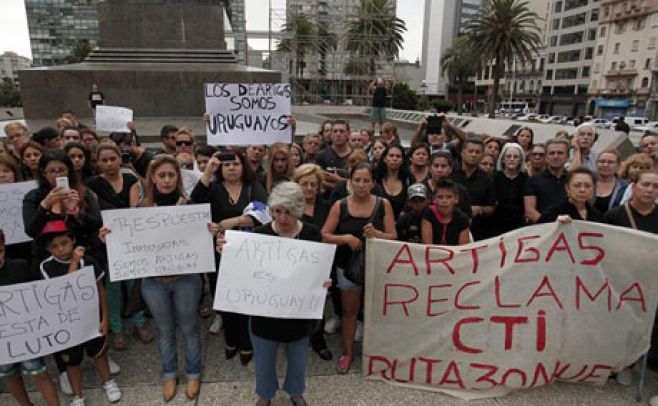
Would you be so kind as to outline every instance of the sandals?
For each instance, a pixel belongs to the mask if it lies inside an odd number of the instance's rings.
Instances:
[[[134,331],[133,331],[136,338],[138,338],[142,343],[147,344],[153,341],[155,337],[153,333],[148,327],[144,326],[135,326]]]
[[[122,351],[126,349],[127,348],[127,344],[125,336],[120,332],[112,332],[110,338],[111,344],[113,348],[117,351]]]
[[[339,374],[347,374],[349,371],[351,364],[353,360],[353,357],[345,355],[344,355],[340,357],[339,358],[336,369]]]

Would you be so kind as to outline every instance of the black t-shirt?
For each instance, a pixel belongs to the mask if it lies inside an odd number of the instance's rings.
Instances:
[[[417,243],[422,243],[422,234],[421,225],[422,215],[417,215],[412,212],[405,212],[398,220],[396,223],[396,228],[398,237],[398,241]]]
[[[377,204],[373,207],[378,211],[373,215],[372,213],[366,217],[357,217],[353,216],[349,213],[349,209],[347,201],[348,197],[337,202],[340,206],[339,221],[334,234],[341,235],[350,234],[358,238],[363,238],[363,227],[370,222],[370,219],[373,218],[372,225],[379,230],[384,230],[385,202],[381,201],[377,210]],[[335,265],[343,269],[347,267],[352,256],[353,252],[349,245],[339,245],[336,250],[335,259]],[[378,196],[377,199],[383,199]]]
[[[317,323],[313,320],[309,319],[291,319],[251,316],[251,327],[253,334],[266,339],[281,342],[290,342],[298,340],[312,333],[312,327]],[[310,224],[304,223],[297,239],[307,241],[321,242],[322,238],[320,230],[315,226]],[[278,236],[272,227],[272,223],[267,224],[256,228],[253,232],[267,235]]]
[[[455,183],[458,193],[458,200],[457,207],[465,214],[470,218],[472,215],[472,207],[470,198],[468,192],[465,187],[458,183]],[[433,183],[430,178],[423,183],[426,185],[433,196]]]
[[[492,177],[477,167],[475,171],[469,178],[460,166],[452,175],[454,181],[463,185],[468,192],[470,200],[472,206],[495,206],[495,192]],[[490,236],[494,233],[493,227],[493,223],[490,218],[478,216],[473,218],[470,229],[473,235],[474,239],[478,240],[486,238]]]
[[[545,170],[527,179],[523,196],[536,196],[536,209],[540,214],[549,207],[558,204],[566,198],[566,184],[567,174],[564,170],[558,179],[547,170]]]
[[[430,205],[423,210],[422,217],[423,219],[428,221],[432,224],[433,244],[438,245],[459,245],[459,236],[461,232],[469,228],[469,218],[457,208],[454,209],[451,221],[445,225],[439,222]]]
[[[387,91],[386,87],[382,86],[377,86],[373,92],[372,102],[372,106],[375,107],[386,107],[386,101]]]
[[[566,199],[563,200],[563,201],[556,205],[551,206],[544,211],[537,223],[546,223],[555,221],[559,215],[568,215],[575,220],[584,220],[594,222],[603,222],[603,215],[597,209],[586,203],[587,218],[583,219],[575,206]]]
[[[207,188],[202,182],[198,182],[191,194],[191,200],[195,203],[210,203],[211,207],[212,222],[219,222],[225,219],[243,215],[243,211],[248,204],[253,201],[258,201],[265,204],[267,201],[267,194],[261,184],[257,181],[252,184],[243,183],[239,198],[235,204],[231,204],[229,200],[229,194],[221,181],[213,181]]]
[[[51,255],[40,263],[40,268],[42,279],[48,279],[63,276],[69,273],[68,269],[71,261],[63,261],[58,259]],[[81,259],[79,269],[81,269],[87,266],[92,266],[94,271],[96,281],[101,281],[105,274],[103,269],[95,259],[85,254]]]
[[[92,109],[95,109],[99,105],[103,105],[104,103],[104,99],[105,99],[104,95],[101,91],[93,92],[94,91],[90,92],[88,97],[89,101],[91,104]]]
[[[32,271],[29,266],[27,261],[23,259],[16,259],[6,258],[4,265],[0,269],[0,286],[5,286],[28,282],[40,279],[39,275]]]
[[[527,177],[526,173],[519,173],[516,177],[512,179],[508,177],[501,171],[494,173],[494,191],[497,203],[494,215],[495,233],[500,234],[519,228],[525,225],[525,216],[523,194]]]
[[[316,158],[316,164],[326,171],[328,168],[345,169],[346,167],[347,159],[351,153],[351,151],[341,157],[336,152],[331,146],[328,146],[317,153]],[[346,175],[344,174],[339,174],[340,175]]]
[[[95,192],[98,198],[99,205],[101,210],[124,208],[130,207],[130,188],[139,180],[134,176],[127,173],[122,173],[121,175],[123,179],[123,188],[118,194],[106,179],[99,175],[88,180],[87,185],[91,190]]]
[[[138,173],[142,178],[146,177],[146,173],[150,162],[154,157],[153,153],[147,150],[144,150],[140,157],[132,163],[133,166]]]
[[[301,220],[305,223],[313,225],[319,229],[321,229],[323,226],[329,213],[330,207],[329,203],[319,197],[317,197],[315,202],[313,216],[308,216],[305,214],[303,215]]]
[[[635,210],[632,205],[629,204],[630,210],[634,218],[636,224],[639,230],[655,234],[658,234],[658,210],[655,205],[652,212],[645,216]],[[604,215],[604,222],[613,225],[632,228],[624,205],[608,210]]]
[[[379,184],[381,188],[381,196],[387,199],[391,204],[393,210],[394,218],[398,218],[406,206],[407,202],[407,188],[404,182],[402,184],[402,188],[400,192],[396,195],[392,195],[387,192],[384,186],[383,181]]]

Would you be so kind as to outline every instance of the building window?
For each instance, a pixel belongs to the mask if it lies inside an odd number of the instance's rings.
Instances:
[[[597,90],[598,88],[598,81],[596,80],[592,80],[592,84],[591,88],[594,90]]]
[[[604,26],[602,27],[601,27],[600,31],[600,35],[598,35],[602,38],[605,37],[606,31],[606,27]]]
[[[599,45],[597,48],[597,55],[599,55],[599,56],[603,54],[603,45]]]
[[[648,43],[648,49],[655,49],[656,47],[656,37],[650,37]]]
[[[595,9],[591,11],[590,21],[598,21],[599,19],[599,9]]]
[[[651,65],[651,60],[649,57],[647,60],[646,58],[645,65],[645,69],[650,69]]]
[[[600,63],[595,63],[593,72],[595,73],[599,73],[600,71]]]
[[[610,14],[610,6],[606,6],[604,9],[604,17],[608,17]]]
[[[589,66],[585,66],[582,68],[581,77],[584,78],[589,78],[590,76],[590,68]]]
[[[637,51],[639,48],[639,40],[633,40],[632,45],[631,51]]]
[[[614,50],[614,54],[618,54],[620,49],[620,43],[615,43]]]
[[[594,28],[592,29],[590,29],[588,35],[588,40],[592,41],[596,39],[596,31],[598,31]]]
[[[554,18],[556,19],[553,19],[552,29],[554,30],[558,30],[560,27],[560,19],[558,18]]]
[[[558,37],[556,36],[552,36],[550,40],[550,46],[553,47],[557,46],[558,41]]]
[[[581,43],[583,40],[584,33],[583,31],[580,31],[576,32],[563,35],[560,38],[560,44],[561,46]]]
[[[587,14],[588,13],[585,12],[581,13],[570,16],[563,18],[562,23],[562,29],[564,29],[585,24],[586,20],[586,16]]]
[[[549,80],[553,79],[553,71],[552,69],[548,69],[547,71],[546,69],[546,74],[545,79]]]
[[[616,23],[615,28],[615,33],[618,34],[622,34],[625,30],[625,23],[624,21],[620,21]]]
[[[566,11],[575,8],[587,6],[588,2],[588,0],[566,0],[564,10]]]
[[[629,68],[635,68],[635,60],[630,60],[629,63]]]
[[[587,60],[591,60],[593,57],[593,47],[589,47],[585,49],[585,55],[584,59]]]
[[[633,21],[633,30],[638,31],[644,28],[644,20],[643,18],[639,18]]]
[[[554,10],[557,14],[558,13],[562,11],[562,1],[556,1]]]
[[[548,59],[548,63],[555,63],[556,55],[555,53],[550,53]]]
[[[648,77],[644,77],[641,82],[641,87],[643,88],[647,88],[649,84],[649,79]]]
[[[558,55],[557,59],[558,63],[579,61],[580,60],[581,50],[573,50],[571,51],[567,51],[558,53]]]
[[[614,60],[611,64],[611,70],[615,71],[613,70],[615,70],[617,66],[617,62],[615,61]]]
[[[555,72],[555,80],[574,79],[578,78],[578,68],[567,68],[565,69],[557,69]]]

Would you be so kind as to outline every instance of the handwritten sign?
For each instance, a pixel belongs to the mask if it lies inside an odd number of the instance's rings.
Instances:
[[[182,180],[186,194],[190,196],[194,188],[200,179],[202,177],[203,173],[197,170],[181,169]]]
[[[25,234],[22,213],[22,205],[25,194],[38,187],[36,181],[28,181],[26,182],[0,184],[0,229],[2,229],[5,235],[7,245],[31,241],[31,238]]]
[[[277,142],[288,143],[292,142],[292,131],[287,119],[291,112],[291,92],[290,85],[286,83],[210,83],[204,85],[206,109],[210,119],[207,124],[207,142],[211,145],[239,145],[262,144],[270,145]]]
[[[98,105],[95,110],[95,114],[96,129],[102,131],[115,132],[131,132],[126,123],[133,121],[133,111],[127,108],[114,106]]]
[[[0,286],[0,365],[11,364],[40,357],[78,345],[96,337],[100,334],[99,302],[96,282],[92,267],[85,267],[73,273],[51,279],[12,285]]]
[[[465,399],[472,399],[504,395],[512,390],[547,385],[557,380],[578,383],[604,384],[609,375],[633,363],[648,350],[656,306],[657,288],[655,247],[658,243],[658,236],[606,225],[576,221],[568,225],[547,224],[520,229],[498,237],[458,247],[429,246],[379,240],[368,241],[366,267],[364,376],[394,384],[444,392]]]
[[[214,309],[252,315],[283,318],[310,319],[322,319],[326,294],[323,282],[328,279],[335,251],[334,245],[235,231],[227,231],[219,269],[218,280],[214,304]]]
[[[111,233],[107,236],[107,246],[110,280],[115,281],[148,277],[215,272],[213,236],[208,232],[207,225],[211,220],[209,204],[192,205],[106,210],[101,212],[104,225],[111,229]]]

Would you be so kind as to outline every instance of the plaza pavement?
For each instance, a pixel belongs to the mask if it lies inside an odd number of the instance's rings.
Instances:
[[[400,388],[383,383],[364,380],[360,374],[360,361],[356,360],[349,375],[338,375],[335,371],[335,360],[324,361],[311,351],[309,357],[306,399],[309,405],[363,406],[376,405],[435,405],[512,406],[539,405],[543,406],[594,405],[616,406],[637,404],[634,399],[635,387],[622,387],[611,380],[603,387],[559,383],[546,387],[516,392],[504,397],[468,402],[438,393]],[[204,367],[200,397],[194,401],[188,401],[184,394],[184,381],[180,384],[178,394],[170,405],[254,405],[254,364],[243,367],[237,357],[229,361],[225,360],[223,352],[224,344],[223,336],[206,333],[211,319],[203,320],[204,356]],[[161,395],[159,357],[156,342],[146,345],[129,336],[129,349],[121,352],[111,351],[111,357],[123,368],[115,378],[123,391],[123,398],[119,405],[163,405]],[[83,362],[83,385],[87,406],[109,405],[91,363],[88,359]],[[658,374],[649,371],[642,404],[646,405],[651,395],[658,394]],[[339,334],[327,336],[329,345],[335,358],[339,355],[340,341]],[[287,397],[281,390],[274,401],[272,406],[291,405]],[[16,404],[8,394],[0,394],[0,405],[7,406]],[[38,393],[31,389],[31,396],[36,405],[44,405]],[[279,376],[284,374],[284,352],[280,349]],[[49,372],[57,384],[54,362],[49,356]],[[61,405],[67,405],[71,398],[60,394]],[[635,383],[639,374],[635,371]],[[182,359],[178,366],[182,369]],[[183,356],[179,350],[179,359]]]

